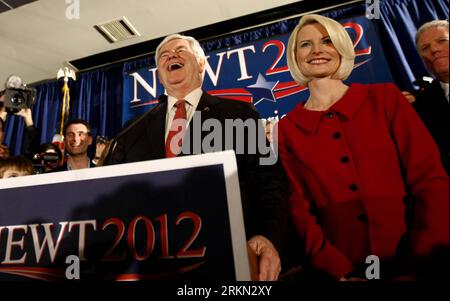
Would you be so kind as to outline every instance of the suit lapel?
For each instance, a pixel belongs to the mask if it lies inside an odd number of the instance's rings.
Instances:
[[[182,152],[180,156],[192,154],[204,153],[201,149],[201,144],[203,140],[204,136],[209,133],[202,131],[202,126],[204,121],[208,119],[219,119],[220,113],[216,106],[220,101],[215,97],[211,96],[207,93],[203,92],[193,117],[190,123],[184,139],[185,143],[189,138],[189,145],[185,147],[189,149],[183,148]],[[197,135],[200,130],[200,139],[199,141],[198,136],[194,137],[194,131]]]
[[[434,97],[433,101],[434,101],[438,104],[439,108],[444,110],[443,112],[448,115],[448,111],[444,109],[448,109],[448,102],[444,91],[441,86],[439,81],[435,79],[432,83],[433,99]]]
[[[146,139],[150,145],[152,157],[151,159],[157,159],[165,157],[165,129],[167,105],[167,101],[163,100],[151,113],[149,118],[147,119],[146,134],[145,140]]]
[[[220,111],[214,106],[220,102],[217,98],[210,95],[204,92],[203,92],[202,96],[197,107],[195,115],[196,114],[200,112],[201,112],[201,119],[203,124],[203,121],[212,118],[217,118],[220,113]]]

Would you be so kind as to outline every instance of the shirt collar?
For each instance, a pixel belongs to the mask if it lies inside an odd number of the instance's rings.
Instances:
[[[448,101],[449,97],[449,83],[439,82],[441,87],[442,88],[447,99]]]
[[[70,164],[68,160],[66,163],[67,167],[67,170],[74,170]],[[87,168],[91,168],[91,162],[89,158],[88,159]]]
[[[302,129],[309,135],[315,134],[318,128],[320,121],[324,118],[331,112],[342,116],[347,119],[352,119],[356,114],[361,105],[365,101],[368,91],[368,86],[360,84],[352,83],[349,88],[342,98],[338,101],[326,111],[312,111],[304,108],[304,103],[299,104],[295,109],[286,116],[289,119]]]
[[[195,110],[200,100],[201,96],[203,92],[201,88],[202,87],[198,87],[185,96],[184,99],[189,105],[193,106],[194,110]],[[178,100],[178,99],[170,95],[168,95],[168,106],[169,110],[173,107]]]

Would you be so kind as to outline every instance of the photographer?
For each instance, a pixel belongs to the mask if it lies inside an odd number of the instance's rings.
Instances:
[[[32,116],[31,106],[33,105],[36,92],[36,90],[32,88],[27,88],[26,85],[22,84],[22,80],[18,76],[12,75],[8,77],[5,83],[5,90],[0,92],[0,118],[2,121],[2,131],[0,137],[0,145],[2,142],[2,137],[5,130],[7,117],[11,114],[22,117],[25,123],[25,130],[22,154],[30,158],[36,148],[39,144],[39,141],[36,141],[37,135]]]
[[[34,170],[34,174],[48,173],[56,170],[60,164],[63,158],[63,155],[59,147],[54,144],[50,143],[43,143],[39,148],[37,152],[32,156],[31,160],[33,164]]]

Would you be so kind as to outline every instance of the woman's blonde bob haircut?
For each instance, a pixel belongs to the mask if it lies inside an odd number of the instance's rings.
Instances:
[[[296,54],[298,41],[297,40],[298,32],[306,25],[314,23],[319,23],[325,28],[328,33],[333,44],[337,51],[341,56],[341,62],[339,67],[335,74],[331,77],[334,79],[338,79],[343,80],[347,79],[353,69],[355,56],[353,43],[347,32],[341,24],[332,19],[316,14],[310,14],[302,17],[300,21],[291,34],[288,43],[287,61],[290,72],[295,81],[301,85],[306,85],[311,79],[304,76],[299,69],[296,59]]]

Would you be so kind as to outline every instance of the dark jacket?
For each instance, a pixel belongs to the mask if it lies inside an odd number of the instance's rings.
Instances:
[[[425,124],[438,146],[443,164],[448,174],[449,170],[449,138],[450,134],[449,127],[449,103],[445,96],[444,92],[438,80],[435,80],[431,83],[426,83],[422,89],[416,93],[416,100],[413,104],[413,106]]]
[[[259,160],[262,155],[258,154],[251,154],[246,150],[244,154],[237,154],[237,162],[243,209],[247,238],[259,234],[268,238],[280,252],[283,247],[287,224],[287,189],[283,171],[279,162],[274,165],[260,165]],[[117,145],[113,149],[106,162],[110,164],[126,163],[165,158],[165,129],[167,105],[167,97],[162,97],[158,105],[136,122],[128,126],[117,138]],[[225,119],[240,119],[244,121],[248,119],[258,120],[259,116],[254,107],[246,103],[214,97],[203,93],[196,110],[193,119],[201,112],[201,122],[211,118],[219,121],[224,129]],[[191,137],[190,150],[183,150],[181,155],[195,154],[194,149],[200,147],[192,137],[194,133],[192,120],[185,137]],[[256,135],[256,133],[246,133],[244,141],[248,141],[249,135]],[[201,132],[201,140],[211,132]],[[225,143],[222,143],[222,150],[225,150]]]

